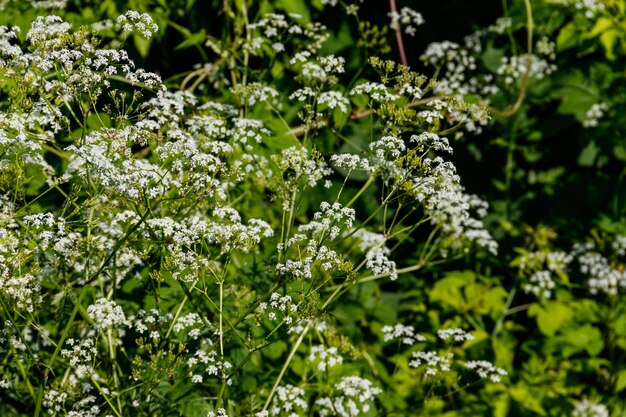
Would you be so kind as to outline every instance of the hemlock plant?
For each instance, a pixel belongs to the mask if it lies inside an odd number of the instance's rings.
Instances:
[[[324,52],[330,34],[325,25],[244,1],[223,3],[224,30],[201,39],[214,59],[187,72],[175,88],[155,73],[136,66],[123,42],[153,37],[160,29],[149,14],[129,11],[114,19],[83,25],[71,24],[51,12],[35,18],[25,35],[16,27],[0,27],[0,316],[0,394],[2,415],[103,416],[335,416],[479,414],[506,396],[522,402],[527,394],[511,386],[512,364],[485,341],[490,336],[464,303],[456,316],[412,302],[415,296],[431,304],[440,290],[449,301],[461,296],[460,287],[481,277],[430,283],[423,277],[440,273],[446,265],[498,256],[498,245],[483,223],[489,204],[466,191],[452,159],[454,140],[461,132],[480,132],[507,92],[524,89],[556,71],[554,45],[547,37],[532,39],[532,10],[527,0],[529,52],[504,56],[494,74],[481,73],[476,56],[493,37],[508,35],[513,23],[505,18],[465,39],[465,45],[446,41],[429,45],[421,59],[435,73],[432,79],[407,67],[402,36],[417,34],[424,20],[417,11],[391,3],[388,26],[374,29],[360,21],[360,47],[367,52],[382,45],[378,35],[394,35],[404,64],[369,56],[367,68],[353,69],[349,57]],[[566,280],[568,265],[576,259],[582,274],[590,274],[591,291],[617,295],[624,273],[590,244],[562,253],[545,242],[515,258],[523,291],[546,303]],[[503,326],[511,304],[505,292],[486,286],[483,312],[492,322],[494,339]],[[577,416],[608,416],[606,407],[579,394],[565,408]],[[593,127],[609,108],[601,102],[588,110],[585,126]],[[324,7],[342,7],[358,20],[359,5],[322,0]],[[32,2],[31,6],[44,10],[66,7],[64,2]],[[602,8],[584,2],[574,6],[590,12]],[[612,248],[623,252],[622,238]]]

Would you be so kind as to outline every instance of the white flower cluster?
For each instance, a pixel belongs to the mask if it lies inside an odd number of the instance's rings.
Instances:
[[[122,307],[113,301],[108,300],[104,298],[100,298],[93,304],[87,307],[87,314],[94,323],[94,327],[100,330],[117,329],[125,327],[128,323]]]
[[[418,352],[413,352],[411,356],[411,360],[408,365],[413,368],[419,368],[423,366],[426,368],[425,374],[428,376],[435,376],[440,373],[446,373],[450,371],[451,367],[452,354],[450,353],[440,355],[434,351],[422,351]]]
[[[191,382],[198,384],[203,382],[205,376],[216,376],[224,379],[228,370],[232,369],[232,364],[224,359],[220,359],[220,355],[213,349],[206,350],[201,348],[196,350],[193,356],[189,357],[186,362],[190,370],[189,372]],[[226,383],[231,383],[229,379]]]
[[[594,18],[597,14],[602,12],[602,11],[606,10],[606,6],[603,0],[571,0],[573,3],[575,8],[579,10],[583,10],[586,18],[590,19]]]
[[[370,143],[369,147],[373,152],[375,156],[379,160],[395,160],[398,158],[405,152],[406,148],[404,141],[394,136],[388,135],[380,138]]]
[[[534,55],[530,55],[530,72],[528,63],[529,61],[527,53],[526,55],[522,55],[507,57],[503,57],[500,67],[496,70],[497,74],[504,76],[504,82],[509,85],[521,80],[528,71],[531,78],[541,79],[557,70],[555,65],[550,63],[544,59]]]
[[[69,396],[66,392],[60,391],[53,389],[48,389],[44,395],[42,405],[44,409],[47,409],[48,413],[51,414],[59,413],[63,411],[65,401],[67,400]]]
[[[218,408],[217,411],[217,413],[213,411],[210,411],[207,413],[207,417],[228,417],[226,410],[223,408]]]
[[[556,287],[555,277],[567,273],[568,267],[574,258],[571,254],[561,251],[536,251],[532,252],[524,252],[517,258],[516,263],[522,277],[527,280],[522,286],[525,293],[534,295],[543,299],[550,299],[552,296],[552,292]]]
[[[333,98],[338,101],[345,104],[350,104],[345,98],[336,91],[321,91],[323,86],[333,87],[338,81],[337,75],[345,72],[345,58],[333,55],[319,56],[314,59],[312,54],[308,51],[301,51],[294,56],[290,61],[295,71],[299,73],[296,79],[301,82],[307,87],[311,87],[316,91],[321,92],[320,95],[326,95],[325,101],[331,101]],[[310,90],[304,90],[304,94],[308,94]],[[302,95],[297,93],[296,96]]]
[[[374,82],[363,82],[354,87],[350,92],[350,95],[365,95],[369,96],[371,100],[375,102],[382,103],[386,103],[393,102],[399,99],[400,96],[389,91],[388,87],[383,84]]]
[[[367,172],[371,172],[371,168],[370,166],[369,159],[354,154],[346,153],[336,154],[331,156],[330,161],[335,167],[342,168],[346,169],[350,171],[357,170],[362,170]]]
[[[276,264],[276,270],[278,274],[290,274],[296,278],[312,279],[313,275],[313,265],[319,265],[320,269],[329,273],[335,270],[339,270],[343,266],[343,262],[339,254],[327,246],[319,244],[317,240],[309,237],[304,234],[298,233],[289,239],[285,245],[278,243],[278,249],[279,253],[287,253],[290,249],[298,254],[292,259],[287,258],[284,262],[280,262]]]
[[[258,308],[261,313],[268,311],[268,318],[274,322],[279,317],[278,314],[282,315],[282,321],[289,325],[293,322],[294,318],[297,318],[297,314],[298,306],[292,302],[292,298],[288,295],[282,296],[277,293],[273,293],[270,297],[269,302],[264,302],[260,303]]]
[[[616,255],[621,256],[625,256],[626,254],[626,235],[616,235],[615,239],[611,245],[612,248]]]
[[[67,7],[67,0],[31,0],[29,5],[35,9],[44,10],[48,10],[57,9],[62,10]]]
[[[540,251],[532,252],[524,253],[520,258],[518,267],[521,272],[538,271],[544,269],[546,269],[552,272],[565,272],[570,264],[574,259],[572,255],[566,252],[560,251],[552,251],[548,252]]]
[[[318,104],[321,105],[322,111],[325,107],[332,110],[336,108],[344,113],[348,113],[351,105],[348,99],[341,93],[337,91],[325,91],[319,94],[318,100]]]
[[[36,108],[29,114],[14,112],[0,113],[0,149],[5,155],[0,162],[0,169],[8,169],[10,159],[19,160],[27,166],[31,167],[43,173],[46,177],[49,185],[53,185],[54,169],[42,156],[40,143],[50,139],[50,132],[44,133],[34,133],[44,127],[48,127],[52,130],[60,129],[59,119],[55,112],[46,110],[37,103]]]
[[[355,210],[351,208],[345,207],[336,202],[331,204],[325,201],[320,204],[320,210],[314,213],[313,218],[308,224],[303,224],[298,227],[298,231],[302,233],[309,233],[313,236],[326,238],[333,240],[338,237],[342,229],[350,229],[355,219]]]
[[[231,89],[234,94],[242,98],[248,106],[253,106],[258,103],[271,102],[279,96],[278,92],[273,87],[257,82],[253,82],[244,86],[240,84]]]
[[[462,329],[458,328],[450,328],[448,329],[441,329],[437,331],[437,334],[440,339],[446,342],[452,339],[453,341],[458,342],[462,342],[475,339],[471,333],[467,332]]]
[[[586,112],[582,124],[585,128],[589,128],[596,127],[599,121],[605,114],[608,110],[608,105],[605,103],[594,103]]]
[[[289,190],[296,188],[299,182],[302,181],[312,188],[316,186],[319,182],[332,173],[332,171],[325,162],[320,158],[309,158],[309,152],[306,148],[294,146],[289,148],[283,149],[279,155],[272,155],[272,159],[278,166],[282,172],[291,174],[291,178],[286,179]],[[283,202],[283,206],[287,211],[289,208],[289,200]],[[290,191],[287,195],[291,195]]]
[[[369,250],[365,255],[366,261],[365,267],[375,275],[388,275],[392,281],[396,280],[398,277],[396,263],[388,258],[390,251],[385,245],[381,247],[376,247]]]
[[[416,32],[416,27],[425,23],[422,15],[414,10],[407,7],[403,7],[398,11],[391,12],[387,14],[391,19],[391,28],[395,30],[399,30],[403,27],[405,33],[411,36],[415,36]]]
[[[384,341],[386,342],[396,340],[400,340],[403,344],[412,345],[418,342],[425,342],[426,340],[423,336],[415,332],[414,326],[403,325],[399,323],[393,326],[385,325],[381,330],[384,336]]]
[[[439,94],[461,96],[472,94],[480,94],[482,85],[490,83],[486,82],[481,82],[478,78],[469,76],[468,73],[477,69],[477,65],[476,58],[466,49],[457,43],[449,41],[431,43],[420,58],[425,62],[433,66],[445,69],[443,76],[439,79],[435,88],[435,92]]]
[[[238,142],[248,147],[245,149],[252,150],[248,143],[249,140],[253,141],[257,143],[261,143],[264,136],[265,137],[270,136],[271,132],[266,128],[264,126],[262,121],[248,118],[234,118],[234,126],[232,132],[233,139]]]
[[[578,244],[574,246],[573,253],[580,266],[580,272],[588,277],[588,283],[590,294],[604,293],[612,296],[617,295],[619,290],[626,287],[626,270],[619,268],[614,265],[602,254],[595,251],[595,246],[591,243],[585,244]]]
[[[278,386],[274,395],[269,412],[270,416],[280,416],[284,415],[293,416],[298,416],[304,414],[308,408],[308,404],[306,400],[306,393],[302,388],[288,384],[284,386]]]
[[[163,313],[156,309],[152,309],[149,311],[139,310],[136,315],[132,315],[128,317],[128,327],[142,336],[145,334],[154,340],[162,339],[164,337],[165,333],[164,329],[166,329],[173,319],[173,315],[170,313]]]
[[[131,10],[120,16],[116,19],[117,27],[126,33],[135,33],[147,39],[149,39],[158,32],[158,25],[153,20],[149,14],[145,13],[141,13]]]
[[[486,213],[488,205],[477,196],[465,194],[455,167],[449,162],[444,161],[440,156],[433,159],[427,158],[422,159],[422,173],[411,178],[412,184],[410,194],[423,205],[426,212],[431,218],[431,223],[440,227],[442,231],[449,239],[452,246],[465,242],[470,242],[486,249],[495,254],[497,250],[497,244],[486,230],[480,220]],[[477,213],[475,218],[472,213]]]
[[[550,271],[545,270],[535,272],[528,278],[529,282],[523,286],[524,292],[528,294],[531,293],[540,298],[545,299],[550,299],[552,295],[552,291],[556,285],[553,279]]]
[[[573,411],[572,416],[575,417],[609,417],[610,414],[609,411],[605,405],[599,403],[593,402],[587,399],[577,402]]]
[[[316,346],[312,346],[308,358],[309,361],[317,364],[316,366],[317,370],[324,373],[327,369],[343,363],[343,357],[339,353],[337,347],[331,347],[327,348],[323,345],[318,345]]]
[[[312,23],[302,24],[297,21],[301,19],[301,16],[293,13],[286,15],[274,13],[266,13],[256,22],[251,23],[247,25],[248,30],[252,32],[252,36],[249,42],[244,43],[244,48],[251,53],[255,55],[261,55],[264,51],[263,45],[266,45],[273,53],[284,52],[287,39],[293,42],[293,38],[303,42],[304,51],[309,53],[317,51],[328,37],[326,31],[326,27],[318,23]]]
[[[93,367],[97,353],[94,339],[85,339],[80,341],[76,341],[73,339],[68,339],[65,343],[71,347],[70,349],[62,349],[60,352],[61,356],[68,359],[69,364],[71,368],[71,373],[69,376],[68,381],[71,386],[76,386],[80,381],[89,380],[95,371]]]
[[[336,395],[332,397],[321,397],[316,400],[315,404],[318,408],[318,414],[322,417],[330,416],[347,417],[356,417],[370,411],[370,404],[376,396],[383,392],[380,388],[373,386],[373,383],[367,379],[355,376],[343,377],[339,383],[335,384]]]
[[[344,207],[338,203],[321,202],[320,210],[316,212],[310,222],[298,226],[298,232],[289,239],[285,244],[279,243],[278,248],[279,253],[288,255],[285,261],[277,264],[276,269],[279,274],[290,274],[298,278],[312,278],[313,265],[317,265],[323,271],[329,273],[335,271],[347,272],[350,267],[336,251],[327,246],[322,242],[335,240],[342,232],[350,229],[355,219],[355,212],[352,208]]]
[[[33,313],[35,309],[42,301],[42,297],[40,293],[40,286],[36,278],[30,274],[19,275],[15,275],[5,264],[5,256],[0,254],[0,296],[6,297],[11,305],[18,310]]]
[[[187,336],[191,337],[192,339],[197,340],[202,332],[204,325],[202,318],[196,313],[193,312],[177,318],[172,328],[174,332],[178,333],[184,331],[186,331]]]
[[[213,219],[207,219],[207,214],[191,213],[180,223],[168,217],[147,219],[138,229],[138,234],[148,240],[163,243],[162,249],[167,257],[167,260],[174,278],[193,279],[193,275],[185,276],[181,273],[186,269],[195,272],[208,265],[209,261],[206,256],[187,250],[195,245],[204,244],[217,248],[221,252],[237,251],[249,252],[259,245],[263,239],[273,236],[273,230],[265,221],[258,219],[251,219],[245,224],[236,210],[228,207],[221,207],[213,210]]]
[[[507,371],[501,368],[496,367],[490,362],[482,360],[476,361],[470,361],[465,363],[465,367],[469,369],[473,370],[483,379],[488,379],[495,383],[501,383],[501,377],[508,375]]]
[[[551,60],[554,60],[556,57],[555,53],[556,49],[556,44],[552,41],[546,36],[542,36],[536,43],[535,49],[537,53],[546,57]]]
[[[388,275],[392,281],[398,278],[396,263],[388,258],[391,249],[384,245],[386,238],[380,234],[371,232],[364,229],[358,229],[352,236],[359,241],[359,249],[365,253],[365,267],[375,275]]]
[[[420,152],[426,152],[432,149],[437,152],[444,152],[452,154],[453,150],[449,143],[447,138],[438,136],[436,133],[430,132],[424,132],[418,135],[411,135],[410,142],[416,144],[416,149]]]
[[[503,35],[512,28],[512,19],[508,17],[499,17],[494,23],[483,29],[480,29],[469,35],[464,38],[464,44],[467,49],[472,51],[477,54],[483,52],[483,38],[490,34]]]

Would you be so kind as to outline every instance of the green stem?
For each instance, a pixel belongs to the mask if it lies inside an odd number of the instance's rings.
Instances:
[[[294,345],[281,370],[264,405],[262,411],[262,412],[267,410],[269,406],[275,392],[278,387],[296,352],[303,340],[305,336],[309,329],[311,322],[309,321],[305,326]]]
[[[375,177],[374,175],[369,175],[368,179],[364,185],[361,188],[345,206],[346,207],[350,207],[363,193],[373,182]]]

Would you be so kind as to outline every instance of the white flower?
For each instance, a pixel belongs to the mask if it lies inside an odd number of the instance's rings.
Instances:
[[[457,342],[463,342],[469,340],[473,340],[474,336],[470,333],[463,330],[459,328],[451,328],[449,329],[441,329],[437,331],[438,336],[441,340],[446,341],[453,339]]]
[[[573,412],[573,417],[609,417],[609,412],[606,406],[602,404],[593,402],[585,398],[584,400],[577,402]]]
[[[470,361],[465,363],[466,368],[474,370],[480,377],[484,379],[488,379],[495,383],[499,383],[501,380],[501,376],[504,376],[508,374],[505,370],[494,366],[493,364],[487,361],[482,360],[478,361]]]
[[[148,39],[158,32],[158,27],[151,17],[151,16],[146,13],[141,14],[133,10],[129,10],[124,15],[120,15],[116,20],[117,27],[123,31],[128,33],[133,32],[147,39]]]
[[[94,325],[97,329],[104,330],[111,328],[118,328],[127,324],[127,320],[121,306],[117,305],[114,301],[110,301],[104,298],[100,298],[93,304],[87,307],[87,313],[94,322]]]

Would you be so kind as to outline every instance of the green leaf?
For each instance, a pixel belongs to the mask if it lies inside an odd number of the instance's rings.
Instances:
[[[557,37],[556,44],[557,50],[558,52],[574,47],[578,43],[577,40],[578,30],[576,26],[572,21],[562,28]]]
[[[587,145],[581,152],[577,160],[577,161],[580,166],[587,167],[593,166],[594,163],[599,152],[599,148],[595,145],[594,141],[590,141]]]
[[[492,402],[494,408],[493,413],[493,417],[506,417],[508,413],[510,404],[510,397],[505,394],[499,396],[494,400]]]
[[[591,106],[597,102],[597,98],[582,88],[578,87],[566,87],[559,90],[562,96],[562,100],[557,110],[558,113],[563,114],[571,114],[573,115],[578,114],[582,117]]]
[[[544,335],[552,336],[565,324],[573,318],[573,311],[568,307],[557,301],[548,301],[542,306],[541,304],[535,303],[531,305],[528,311],[528,317],[536,317],[536,318],[539,329]]]
[[[475,280],[475,274],[471,271],[454,271],[447,274],[446,277],[436,282],[429,294],[430,301],[437,301],[455,308],[459,308],[466,303],[465,302],[461,289],[461,288]]]
[[[615,385],[615,393],[618,393],[626,389],[626,369],[623,369],[617,373],[617,377]]]
[[[622,32],[617,29],[613,29],[603,32],[600,36],[600,41],[602,45],[605,50],[606,57],[610,60],[615,60],[616,56],[614,50],[618,40],[622,37]]]
[[[296,14],[301,16],[301,22],[310,22],[311,19],[309,9],[306,3],[302,0],[277,0],[274,4],[277,8],[282,10],[290,14]]]
[[[604,344],[601,333],[599,329],[589,324],[583,326],[569,329],[564,332],[562,338],[567,345],[563,347],[563,355],[568,356],[585,350],[590,356],[596,356],[601,352],[604,347]]]
[[[620,315],[612,324],[612,328],[617,335],[622,336],[626,336],[626,315]]]
[[[521,405],[521,407],[534,412],[542,416],[546,416],[546,412],[541,403],[541,395],[535,390],[531,391],[529,387],[525,385],[518,385],[509,390],[511,397]]]
[[[89,115],[86,120],[86,124],[89,131],[97,130],[103,127],[111,127],[111,119],[109,115],[105,113],[99,112],[101,113],[94,113]]]
[[[185,40],[178,44],[174,49],[175,50],[185,49],[186,48],[197,45],[202,45],[206,39],[206,32],[203,28],[201,31],[188,35]]]
[[[492,338],[492,345],[494,352],[497,365],[512,368],[515,357],[516,347],[518,343],[517,339],[509,332],[500,332],[497,337]]]
[[[502,64],[502,59],[504,56],[504,49],[488,47],[482,55],[482,61],[486,68],[495,73],[496,73],[499,68]]]
[[[263,349],[263,354],[269,358],[273,360],[277,360],[282,357],[283,353],[286,352],[287,348],[285,341],[277,341]]]
[[[588,37],[595,37],[601,34],[611,27],[613,26],[613,19],[609,17],[604,16],[597,19],[592,29],[588,32]]]
[[[148,56],[151,44],[151,39],[147,39],[137,35],[133,35],[133,41],[136,48],[138,52],[142,58],[146,58]]]

